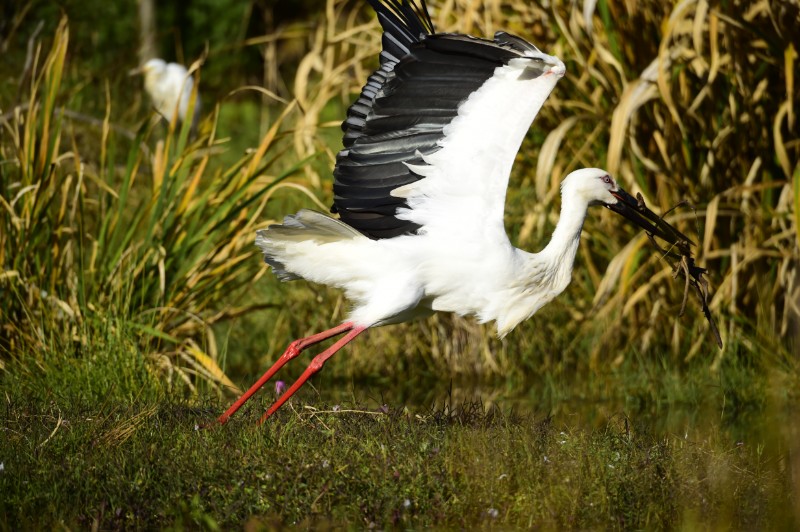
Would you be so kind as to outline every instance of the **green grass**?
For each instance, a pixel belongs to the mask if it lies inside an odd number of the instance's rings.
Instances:
[[[442,411],[411,417],[400,412],[316,413],[284,411],[265,427],[254,427],[252,414],[222,429],[194,431],[196,421],[210,418],[209,408],[138,400],[126,406],[93,411],[14,404],[14,416],[5,420],[14,451],[3,444],[4,525],[8,528],[48,528],[59,521],[69,526],[87,527],[96,520],[102,527],[233,526],[255,520],[274,525],[327,523],[354,527],[423,526],[471,527],[492,522],[503,527],[593,527],[662,528],[688,523],[700,526],[776,528],[792,524],[786,474],[776,467],[777,459],[762,451],[762,443],[738,444],[726,434],[712,434],[696,441],[635,428],[622,416],[590,429],[490,412],[486,416],[479,405],[467,405],[453,415]]]
[[[198,431],[228,405],[216,396],[187,397],[180,389],[168,390],[149,367],[136,342],[117,327],[97,327],[91,348],[57,345],[41,355],[28,354],[3,373],[0,385],[4,391],[0,446],[0,525],[3,529],[90,528],[277,528],[289,525],[358,528],[480,527],[521,528],[679,528],[790,529],[800,524],[792,505],[798,496],[792,480],[797,441],[787,429],[797,412],[792,403],[763,391],[770,377],[733,358],[714,377],[701,367],[653,381],[645,376],[658,370],[658,360],[626,365],[591,382],[557,377],[549,383],[531,380],[529,392],[510,384],[490,405],[482,403],[469,389],[441,379],[409,375],[417,387],[435,390],[434,396],[411,392],[399,386],[337,381],[334,375],[314,380],[318,393],[309,386],[264,426],[254,424],[273,395],[270,385],[226,425]],[[498,383],[485,385],[477,397],[486,397]]]

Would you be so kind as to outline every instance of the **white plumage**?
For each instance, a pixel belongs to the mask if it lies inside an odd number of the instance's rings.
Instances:
[[[177,111],[177,117],[181,122],[186,121],[194,82],[193,78],[184,66],[177,63],[167,63],[163,60],[155,58],[147,61],[140,69],[144,76],[145,89],[150,97],[157,112],[168,121],[171,121]],[[198,94],[191,120],[194,125],[200,113],[200,98]]]
[[[298,278],[343,289],[353,305],[347,321],[360,328],[402,322],[438,311],[476,316],[481,322],[496,321],[499,335],[503,336],[564,290],[569,283],[583,223],[590,204],[613,204],[618,200],[611,194],[619,189],[604,170],[584,169],[571,173],[562,183],[562,207],[560,219],[549,244],[540,253],[530,253],[512,246],[503,230],[499,239],[497,229],[489,227],[483,210],[473,211],[473,223],[467,221],[459,228],[459,211],[445,201],[439,210],[444,220],[454,219],[454,224],[442,223],[429,233],[426,226],[417,234],[377,240],[370,239],[343,223],[317,212],[305,210],[287,218],[281,228],[259,231],[256,242],[279,275]],[[428,196],[427,201],[435,205],[437,196]],[[482,220],[487,223],[483,231],[477,229]]]
[[[309,367],[261,418],[270,416],[339,349],[369,327],[393,324],[444,311],[477,318],[480,322],[495,322],[502,337],[563,291],[569,283],[584,220],[590,205],[605,205],[626,216],[625,194],[605,171],[592,168],[575,171],[563,180],[561,216],[550,242],[537,254],[518,249],[509,242],[503,223],[506,190],[512,164],[530,124],[565,71],[564,63],[517,37],[499,32],[492,41],[459,35],[435,34],[426,9],[406,0],[370,0],[385,31],[380,68],[370,78],[343,125],[345,148],[337,156],[334,209],[341,221],[308,209],[286,217],[283,223],[258,232],[256,243],[279,278],[289,280],[298,278],[343,289],[352,307],[345,322],[330,330],[293,342],[275,364],[218,420],[223,423],[285,364],[307,347],[341,334],[347,334],[314,359]]]

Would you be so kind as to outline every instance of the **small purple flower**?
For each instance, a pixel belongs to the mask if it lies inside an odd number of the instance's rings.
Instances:
[[[278,380],[275,384],[275,392],[276,396],[281,396],[286,390],[286,384],[283,380]]]
[[[387,404],[383,404],[379,409],[379,411],[385,414],[388,414],[389,412],[389,408]]]

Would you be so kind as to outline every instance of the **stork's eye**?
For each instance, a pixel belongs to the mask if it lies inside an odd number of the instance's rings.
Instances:
[[[603,182],[607,184],[611,184],[612,182],[612,180],[609,175],[606,175],[602,177]]]

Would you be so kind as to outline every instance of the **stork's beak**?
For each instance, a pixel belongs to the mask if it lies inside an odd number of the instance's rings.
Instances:
[[[128,71],[128,75],[130,76],[134,76],[143,74],[145,70],[144,66],[140,66],[135,68]]]
[[[650,234],[660,238],[677,248],[682,255],[691,255],[690,248],[694,243],[687,237],[646,206],[643,201],[638,200],[622,189],[610,192],[618,201],[613,204],[604,204],[607,208],[623,216],[643,229]]]

